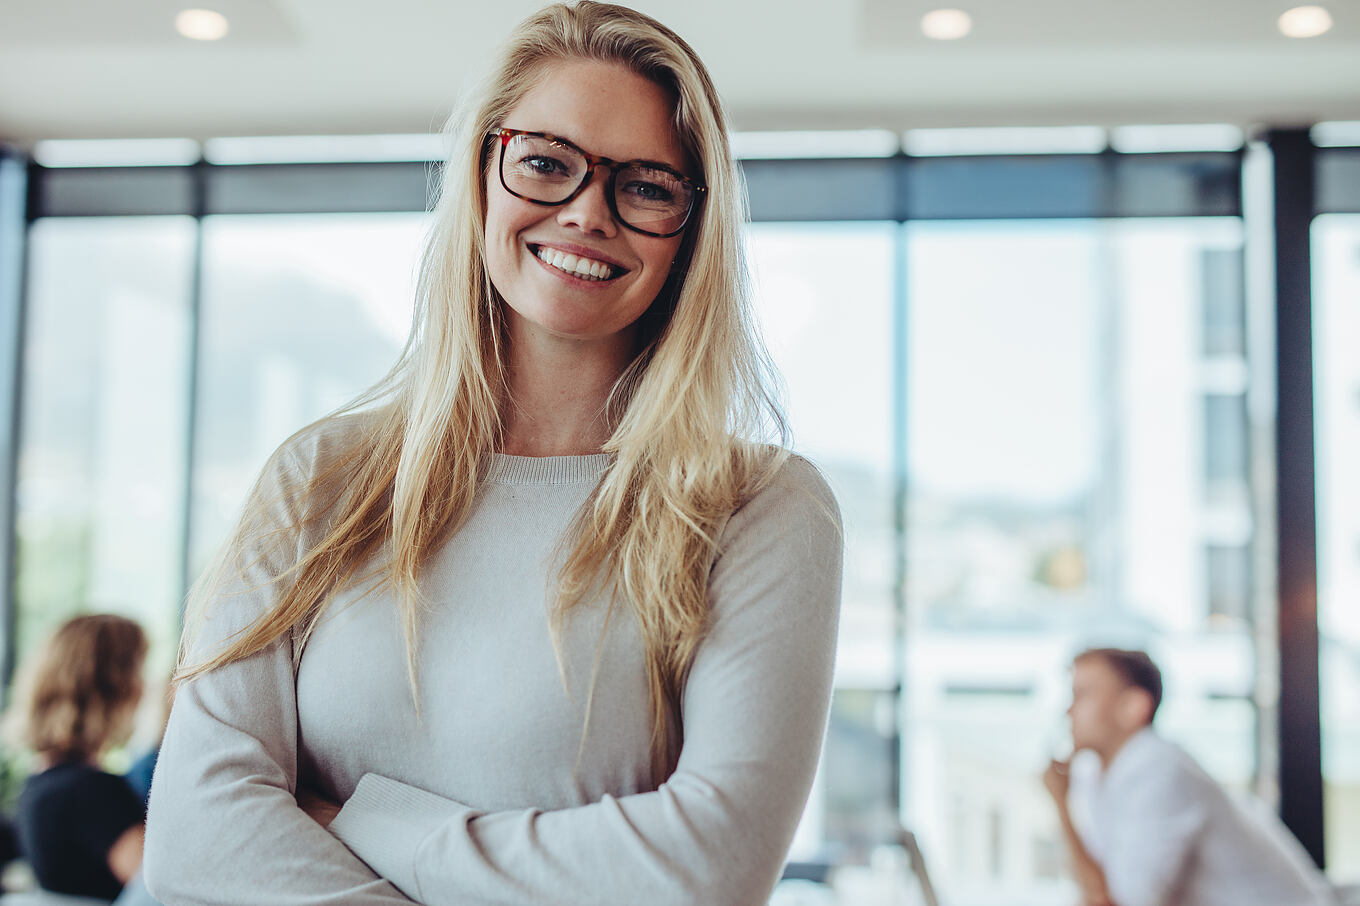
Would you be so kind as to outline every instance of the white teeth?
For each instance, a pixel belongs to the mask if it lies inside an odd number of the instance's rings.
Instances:
[[[536,257],[550,265],[580,278],[592,281],[607,279],[614,275],[614,267],[606,263],[544,247],[540,247],[535,250]]]

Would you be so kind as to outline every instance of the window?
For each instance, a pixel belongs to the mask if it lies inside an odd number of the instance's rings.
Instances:
[[[1318,552],[1319,664],[1326,846],[1329,874],[1338,881],[1360,882],[1360,606],[1360,475],[1354,464],[1360,461],[1360,314],[1360,214],[1335,214],[1318,217],[1313,226],[1314,276],[1314,338]]]
[[[1096,643],[1147,648],[1167,675],[1168,697],[1158,724],[1220,780],[1237,788],[1251,785],[1255,768],[1255,715],[1250,703],[1254,664],[1251,628],[1239,620],[1225,627],[1209,619],[1217,606],[1245,615],[1240,579],[1253,538],[1245,454],[1242,350],[1206,340],[1208,287],[1241,292],[1223,270],[1241,259],[1242,233],[1237,219],[914,223],[907,226],[906,552],[908,624],[903,806],[942,888],[958,904],[1071,901],[1066,882],[1055,880],[1051,855],[1060,844],[1054,815],[1038,778],[1048,758],[1067,754],[1067,665],[1074,651]],[[1225,360],[1239,383],[1223,396]]]
[[[93,610],[119,612],[139,620],[151,636],[151,670],[169,673],[177,647],[182,554],[191,321],[189,308],[194,222],[186,217],[40,219],[30,230],[29,292],[17,492],[16,585],[19,660],[69,616]]]
[[[204,220],[203,321],[194,472],[193,565],[199,569],[224,538],[269,454],[294,431],[345,403],[379,380],[395,362],[409,330],[420,239],[426,221],[422,214],[216,216]]]
[[[893,518],[894,257],[899,227],[892,223],[804,224],[761,223],[747,228],[758,316],[772,355],[787,385],[793,446],[822,469],[837,495],[845,527],[846,560],[835,699],[825,757],[813,799],[794,847],[794,858],[864,858],[873,844],[882,842],[893,821],[894,781],[894,556],[895,532]]]
[[[1250,617],[1251,550],[1247,547],[1210,544],[1206,549],[1206,571],[1209,611],[1210,616],[1229,624],[1244,624]]]

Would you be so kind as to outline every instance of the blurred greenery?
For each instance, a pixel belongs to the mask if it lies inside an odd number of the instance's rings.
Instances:
[[[76,518],[25,521],[19,526],[16,553],[17,641],[16,652],[19,663],[62,622],[86,609],[90,583],[90,553],[93,531],[90,519]]]

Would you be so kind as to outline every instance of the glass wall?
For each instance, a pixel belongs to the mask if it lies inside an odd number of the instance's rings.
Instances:
[[[1067,667],[1073,653],[1092,644],[1146,648],[1166,673],[1167,698],[1158,720],[1164,734],[1188,748],[1217,779],[1242,790],[1252,786],[1256,764],[1252,634],[1247,612],[1253,527],[1247,471],[1240,221],[1182,220],[922,223],[907,226],[908,320],[906,421],[909,474],[906,520],[908,634],[904,808],[953,903],[1070,901],[1054,812],[1037,779],[1050,757],[1068,757]]]
[[[826,750],[815,794],[793,850],[794,858],[863,861],[895,822],[895,675],[894,472],[895,266],[900,228],[895,223],[753,224],[747,232],[759,316],[773,357],[787,384],[788,412],[795,449],[821,467],[837,495],[846,533],[846,563],[835,694]]]
[[[192,563],[197,571],[222,541],[269,454],[294,431],[349,401],[382,377],[395,362],[410,326],[420,239],[427,222],[423,213],[387,214],[220,216],[205,218],[202,329],[193,488]]]
[[[1167,674],[1161,727],[1228,786],[1247,791],[1274,762],[1252,701],[1268,700],[1274,660],[1252,642],[1275,617],[1258,565],[1274,542],[1254,509],[1272,472],[1249,440],[1271,426],[1251,423],[1245,298],[1243,224],[1235,215],[1237,162],[1171,156],[1124,167],[1131,155],[1048,158],[755,162],[747,168],[758,222],[747,230],[759,318],[785,382],[794,447],[821,466],[839,497],[847,532],[846,579],[835,697],[821,772],[793,850],[795,859],[871,865],[896,821],[917,832],[943,898],[953,905],[1071,903],[1062,847],[1039,775],[1048,757],[1067,755],[1067,665],[1073,652],[1092,643],[1147,646]],[[267,455],[289,434],[363,391],[393,363],[407,332],[424,213],[277,213],[291,198],[259,190],[204,216],[42,217],[32,225],[18,494],[16,622],[20,657],[58,620],[81,609],[118,609],[144,620],[167,667],[176,633],[184,562],[193,573],[223,537]],[[1340,878],[1360,876],[1360,741],[1360,629],[1349,606],[1360,589],[1360,523],[1345,465],[1360,455],[1360,377],[1350,353],[1360,340],[1360,219],[1332,214],[1316,223],[1318,491],[1325,768],[1330,863]],[[91,174],[36,191],[42,205],[72,213]],[[290,173],[219,167],[224,186],[283,185]],[[344,208],[346,174],[332,167],[318,177],[323,210]],[[424,165],[383,177],[424,186]],[[1043,196],[1005,191],[1042,177]]]
[[[17,649],[21,657],[67,617],[92,609],[120,612],[139,619],[150,633],[152,671],[169,672],[177,643],[183,548],[185,475],[191,330],[190,306],[195,222],[187,217],[39,219],[30,229],[28,305],[17,487],[16,556]]]
[[[1169,688],[1161,725],[1228,785],[1248,791],[1257,772],[1251,563],[1256,540],[1249,483],[1246,336],[1240,220],[1201,218],[1123,221],[985,221],[896,224],[755,224],[749,232],[761,316],[772,350],[788,382],[795,446],[824,467],[839,495],[847,523],[847,579],[836,697],[823,768],[794,856],[866,862],[891,815],[895,726],[906,727],[900,755],[900,819],[918,833],[939,887],[956,903],[1066,902],[1071,896],[1051,807],[1036,778],[1049,757],[1070,753],[1065,721],[1067,664],[1073,652],[1093,643],[1145,646],[1163,663]],[[905,552],[905,696],[897,716],[894,591],[898,550]],[[907,464],[905,507],[895,519],[898,456]]]
[[[1360,461],[1360,317],[1360,214],[1335,214],[1317,218],[1313,230],[1314,266],[1314,325],[1319,634],[1326,844],[1329,870],[1334,877],[1360,884],[1360,605],[1360,474],[1354,464]]]

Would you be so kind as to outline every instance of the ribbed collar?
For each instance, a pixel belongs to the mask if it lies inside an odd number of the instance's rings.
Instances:
[[[613,462],[613,455],[604,453],[588,455],[533,457],[495,453],[486,480],[506,484],[526,485],[531,484],[564,484],[598,480]]]

